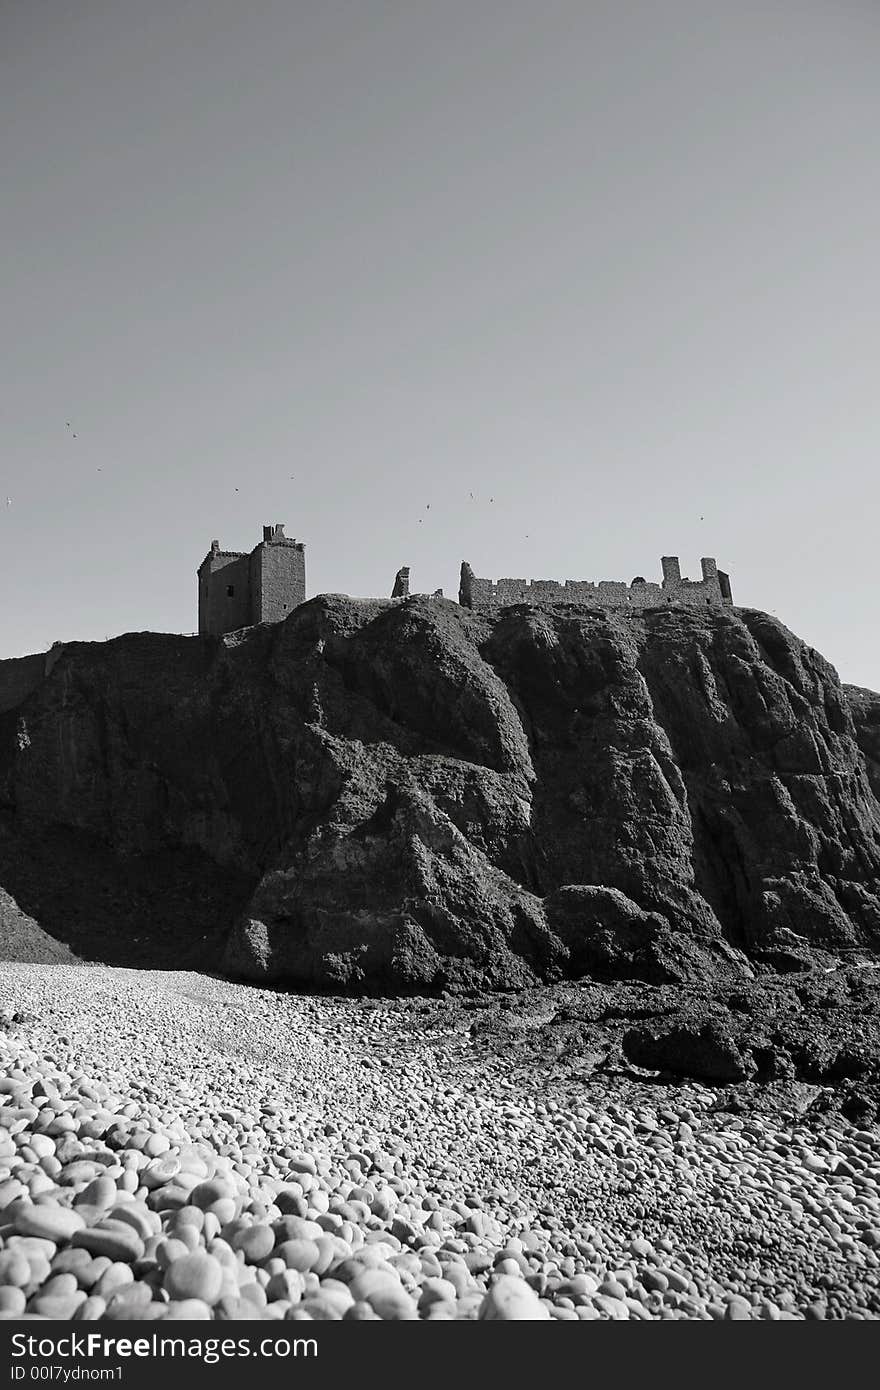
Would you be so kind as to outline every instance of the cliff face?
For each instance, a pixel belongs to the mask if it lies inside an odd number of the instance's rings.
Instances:
[[[854,724],[857,741],[865,759],[868,778],[876,797],[880,800],[880,694],[858,687],[847,685],[843,687]]]
[[[552,612],[516,606],[489,620],[437,598],[370,604],[326,595],[295,610],[286,621],[218,639],[144,635],[66,647],[42,685],[0,717],[0,883],[21,900],[23,848],[72,835],[81,855],[93,854],[96,899],[111,869],[183,856],[187,874],[223,884],[230,926],[222,944],[208,928],[201,965],[259,979],[402,989],[461,983],[508,987],[592,972],[670,981],[749,967],[756,956],[781,964],[812,946],[841,950],[880,946],[880,724],[874,718],[880,697],[844,691],[830,665],[773,619],[755,611],[660,609],[635,617],[574,607]],[[52,930],[67,939],[62,893],[54,898]]]

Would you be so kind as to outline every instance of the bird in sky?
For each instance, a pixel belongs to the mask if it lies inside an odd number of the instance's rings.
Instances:
[[[430,508],[430,504],[426,504],[426,510],[429,510]]]

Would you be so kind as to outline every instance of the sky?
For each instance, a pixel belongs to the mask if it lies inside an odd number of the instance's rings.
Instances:
[[[271,521],[306,543],[307,591],[388,596],[398,567],[410,565],[412,590],[456,595],[461,560],[488,578],[660,579],[660,555],[676,553],[690,578],[707,554],[730,574],[735,603],[772,612],[836,666],[843,680],[880,690],[876,565],[880,508],[880,5],[868,0],[279,0],[0,0],[0,658],[131,631],[196,631],[196,569],[211,545],[250,551]]]

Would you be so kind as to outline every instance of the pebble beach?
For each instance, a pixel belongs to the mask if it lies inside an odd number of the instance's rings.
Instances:
[[[880,1313],[880,1133],[838,1120],[823,1125],[761,1112],[722,1113],[713,1088],[699,1085],[559,1093],[510,1075],[502,1056],[476,1056],[466,1029],[419,1027],[412,1004],[276,993],[193,973],[8,963],[0,987],[0,1317],[6,1319],[143,1320],[472,1320],[738,1320],[875,1319]]]

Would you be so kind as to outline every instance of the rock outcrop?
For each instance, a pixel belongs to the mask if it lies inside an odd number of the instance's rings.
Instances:
[[[516,987],[588,973],[666,982],[795,961],[815,947],[843,952],[880,946],[880,697],[842,687],[832,667],[773,618],[753,610],[656,609],[635,616],[574,606],[551,611],[516,605],[489,619],[435,597],[368,603],[330,594],[303,604],[284,621],[210,639],[135,633],[104,644],[68,644],[36,688],[0,716],[0,884],[48,931],[88,957],[88,903],[75,931],[57,883],[50,918],[31,907],[22,863],[52,835],[74,837],[99,903],[109,868],[175,861],[175,884],[222,880],[227,916],[200,887],[204,915],[178,925],[189,963],[259,980],[396,991],[449,986]],[[150,912],[122,918],[119,931],[150,943]]]
[[[843,688],[853,721],[857,741],[865,759],[868,777],[876,797],[880,800],[880,695],[867,689],[846,684]]]

